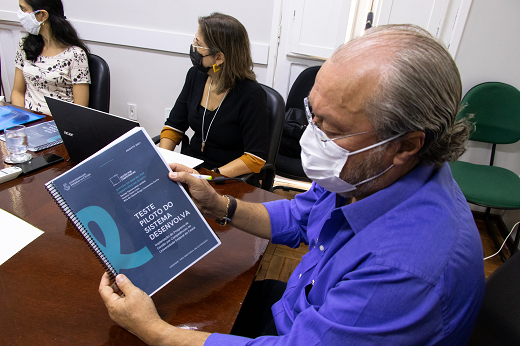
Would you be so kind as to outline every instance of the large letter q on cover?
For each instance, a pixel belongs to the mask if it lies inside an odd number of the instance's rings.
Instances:
[[[141,266],[153,258],[153,256],[148,248],[144,247],[138,251],[130,254],[121,254],[121,242],[118,227],[109,213],[101,207],[95,206],[90,206],[81,210],[76,214],[81,223],[88,231],[97,245],[103,252],[114,269],[119,273],[120,269],[129,269]],[[104,234],[106,246],[103,246],[93,234],[88,225],[91,222],[95,222]]]

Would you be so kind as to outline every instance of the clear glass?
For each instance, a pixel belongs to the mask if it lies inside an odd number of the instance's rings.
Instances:
[[[4,158],[4,162],[9,163],[19,163],[27,161],[31,159],[32,157],[27,151],[28,140],[26,132],[25,126],[21,125],[18,125],[5,128],[4,132],[6,146],[10,154]]]
[[[306,116],[308,121],[317,140],[321,143],[325,149],[327,142],[349,137],[351,137],[372,132],[374,132],[374,130],[351,134],[346,135],[330,139],[313,121],[313,115],[308,102],[308,96],[304,100],[304,104]]]

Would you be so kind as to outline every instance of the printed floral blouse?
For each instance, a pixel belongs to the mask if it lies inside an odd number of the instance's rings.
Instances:
[[[71,102],[73,102],[73,84],[90,83],[90,75],[86,53],[80,48],[76,46],[70,46],[64,51],[57,55],[52,57],[38,56],[35,62],[26,59],[25,53],[23,50],[23,38],[19,43],[17,48],[15,60],[15,67],[19,68],[23,73],[26,85],[25,100],[25,107],[29,109],[51,115],[49,109],[43,96],[48,96]]]

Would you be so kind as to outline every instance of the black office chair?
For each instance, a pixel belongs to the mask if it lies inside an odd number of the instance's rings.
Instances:
[[[256,180],[261,180],[261,188],[268,191],[271,191],[276,173],[275,164],[277,160],[278,152],[281,139],[284,121],[284,108],[285,104],[282,96],[277,91],[270,87],[262,84],[260,84],[266,93],[267,97],[267,105],[269,112],[269,145],[266,162],[259,173],[253,173],[242,176],[245,180],[255,176]]]
[[[300,73],[294,82],[289,92],[285,109],[286,113],[289,109],[294,108],[304,110],[303,99],[308,96],[314,84],[316,76],[321,66],[313,66],[307,68]],[[275,165],[277,175],[291,179],[306,182],[312,182],[307,177],[302,167],[301,158],[297,155],[295,157],[287,156],[279,152]],[[281,189],[288,191],[304,192],[307,190],[286,186],[274,186],[272,190]],[[298,147],[293,149],[292,151],[300,152],[302,148]]]
[[[110,97],[110,72],[109,67],[105,60],[98,56],[91,53],[88,58],[89,67],[91,78],[89,102],[89,108],[95,109],[109,113]]]
[[[517,252],[505,262],[494,272],[489,277],[486,282],[486,288],[483,303],[473,332],[467,345],[472,346],[507,345],[518,345],[520,342],[520,270],[520,256]]]

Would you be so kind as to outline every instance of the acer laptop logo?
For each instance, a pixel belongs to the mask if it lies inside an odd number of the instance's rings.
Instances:
[[[74,134],[66,131],[62,132],[66,135],[70,136],[71,138],[73,135]]]

